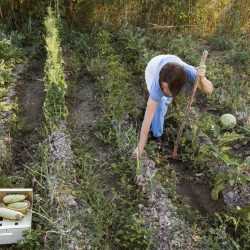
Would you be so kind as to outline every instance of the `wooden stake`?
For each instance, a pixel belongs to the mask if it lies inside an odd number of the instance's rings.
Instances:
[[[180,142],[180,141],[183,131],[184,128],[189,115],[195,94],[200,80],[200,76],[197,73],[197,75],[192,91],[191,96],[188,103],[186,107],[184,120],[183,121],[180,126],[178,131],[176,140],[174,146],[173,152],[172,153],[172,157],[173,159],[177,159],[178,157],[178,146]],[[207,49],[206,51],[205,49],[201,58],[200,65],[201,66],[205,65],[208,53]]]

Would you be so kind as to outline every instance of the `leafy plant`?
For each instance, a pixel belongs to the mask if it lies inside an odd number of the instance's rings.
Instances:
[[[41,238],[42,234],[42,232],[38,230],[34,230],[30,231],[27,231],[24,236],[24,239],[20,242],[18,244],[17,249],[37,250],[42,248]]]
[[[231,218],[227,217],[227,219],[223,219],[223,217],[217,214],[216,215],[216,223],[212,226],[210,228],[206,229],[199,244],[201,244],[199,246],[203,249],[210,249],[219,250],[223,249],[224,250],[228,249],[233,250],[237,250],[241,249],[239,244],[227,233],[228,227],[228,220],[232,221],[232,216]]]
[[[47,122],[49,126],[57,126],[59,121],[66,118],[68,112],[65,103],[65,98],[64,98],[67,87],[64,76],[62,54],[60,44],[60,40],[58,30],[58,25],[51,8],[48,8],[48,15],[45,20],[46,35],[45,39],[46,43],[47,54],[47,58],[45,66],[45,88],[46,94],[43,109],[44,107],[44,114]]]
[[[229,37],[221,36],[223,35],[219,36],[218,35],[211,37],[209,40],[209,41],[211,45],[212,49],[219,50],[228,50],[232,48],[233,46],[233,44]]]

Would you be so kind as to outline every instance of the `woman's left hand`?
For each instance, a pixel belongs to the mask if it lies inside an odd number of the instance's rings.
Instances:
[[[198,76],[203,77],[205,77],[206,71],[206,65],[199,65],[201,66],[197,67],[197,70]]]

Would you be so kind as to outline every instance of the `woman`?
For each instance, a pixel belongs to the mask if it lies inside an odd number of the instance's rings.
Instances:
[[[150,60],[145,71],[145,78],[149,95],[146,109],[140,133],[139,143],[133,153],[133,156],[140,158],[144,151],[144,148],[147,142],[149,131],[151,131],[154,138],[158,140],[160,139],[163,133],[164,119],[168,109],[168,106],[177,95],[185,84],[188,83],[194,84],[197,74],[200,76],[200,81],[198,87],[198,89],[207,94],[211,94],[213,91],[213,85],[205,76],[205,65],[201,67],[196,68],[184,62],[178,57],[174,55],[159,55]]]

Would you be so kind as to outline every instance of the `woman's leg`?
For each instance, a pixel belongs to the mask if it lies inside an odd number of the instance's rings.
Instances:
[[[172,97],[167,97],[163,96],[158,106],[154,115],[154,117],[151,124],[151,131],[154,137],[161,137],[163,133],[165,116],[167,112],[168,108],[168,106],[172,101]]]

